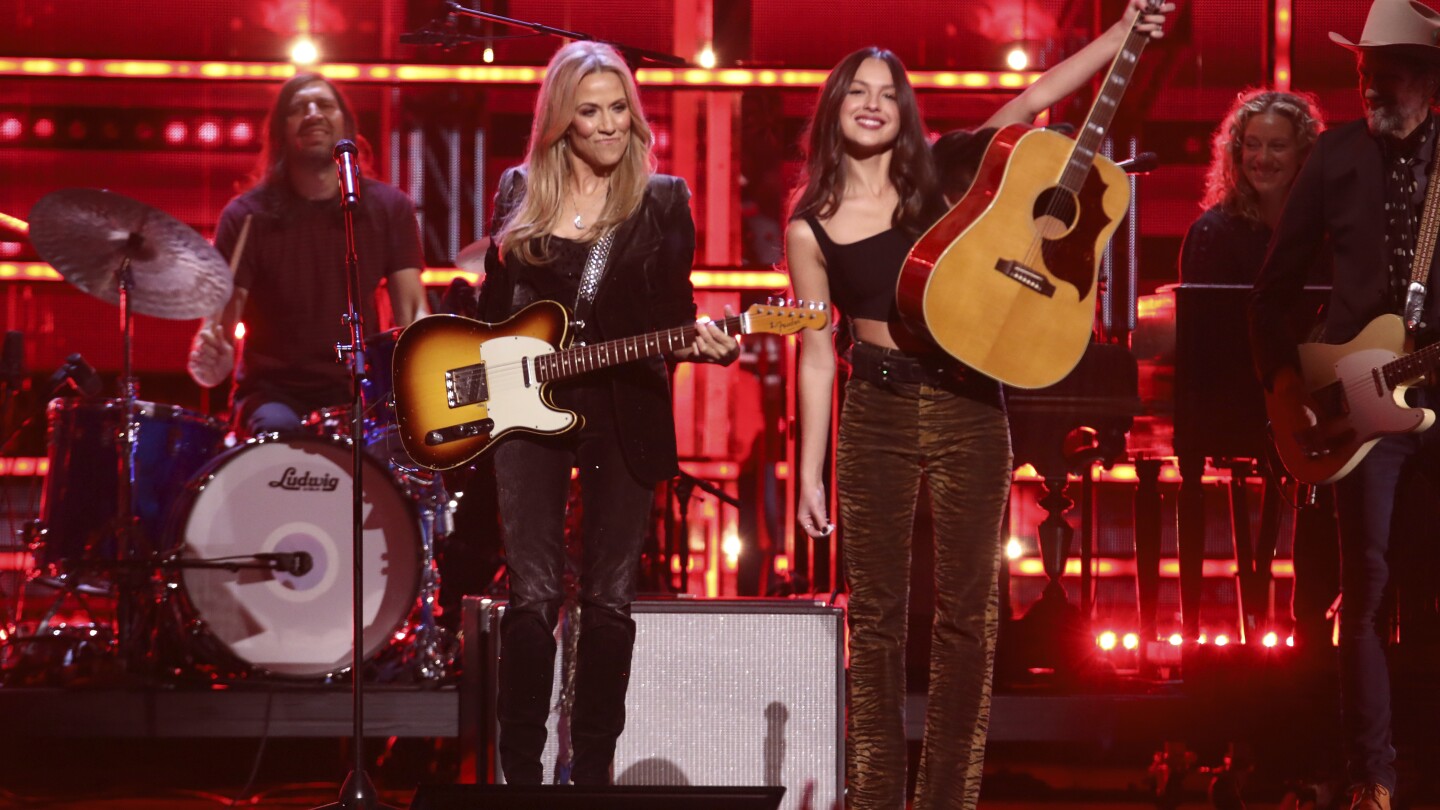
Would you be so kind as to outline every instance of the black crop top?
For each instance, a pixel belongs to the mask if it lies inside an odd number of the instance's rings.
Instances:
[[[886,321],[899,320],[895,299],[897,281],[906,256],[914,243],[895,227],[855,242],[840,244],[833,242],[816,218],[809,216],[804,218],[814,233],[825,261],[832,300],[847,317]]]

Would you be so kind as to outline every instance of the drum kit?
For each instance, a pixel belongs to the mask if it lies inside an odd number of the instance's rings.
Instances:
[[[141,400],[131,366],[132,313],[174,320],[197,320],[221,309],[232,294],[231,270],[219,253],[194,230],[162,212],[107,190],[69,189],[46,195],[32,210],[29,233],[34,248],[74,287],[119,307],[124,356],[119,398],[57,398],[47,406],[47,472],[38,518],[24,530],[35,562],[31,583],[57,591],[32,630],[25,626],[0,649],[0,665],[35,668],[35,659],[60,660],[100,638],[121,672],[143,676],[170,674],[219,681],[261,677],[330,681],[349,676],[354,659],[425,682],[443,680],[454,666],[456,642],[436,621],[439,587],[434,541],[451,531],[454,503],[439,477],[410,463],[397,439],[389,371],[396,331],[366,340],[362,436],[352,436],[348,407],[315,412],[300,434],[263,435],[235,445],[225,425],[206,415],[177,406]],[[352,658],[352,442],[363,446],[363,659]],[[61,604],[93,597],[115,598],[114,631],[104,622],[61,627],[56,621]],[[56,639],[70,649],[56,657]]]

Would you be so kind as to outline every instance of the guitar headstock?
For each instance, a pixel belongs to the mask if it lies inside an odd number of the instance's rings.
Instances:
[[[796,333],[806,329],[819,329],[829,326],[831,317],[829,305],[823,302],[771,298],[766,304],[755,304],[746,309],[747,332],[787,335]]]

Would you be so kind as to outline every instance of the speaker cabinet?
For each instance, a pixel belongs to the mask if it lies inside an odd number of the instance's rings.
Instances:
[[[679,600],[636,601],[631,612],[638,629],[626,706],[626,727],[617,744],[613,781],[620,786],[784,786],[784,810],[798,809],[809,792],[811,807],[830,808],[842,797],[844,712],[843,610],[820,603],[800,600]],[[498,762],[495,699],[503,603],[467,598],[466,623],[474,626],[468,639],[486,638],[484,710],[478,719],[488,763],[477,770],[504,781]],[[565,776],[556,769],[568,720],[552,709],[543,763],[549,779]],[[567,644],[563,640],[569,624],[563,614],[557,633],[556,677],[551,706],[562,707]]]

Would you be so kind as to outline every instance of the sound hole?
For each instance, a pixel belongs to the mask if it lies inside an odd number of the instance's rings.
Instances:
[[[1033,215],[1037,231],[1044,239],[1057,239],[1067,233],[1076,223],[1078,208],[1075,196],[1064,189],[1052,187],[1038,195],[1033,211]]]

